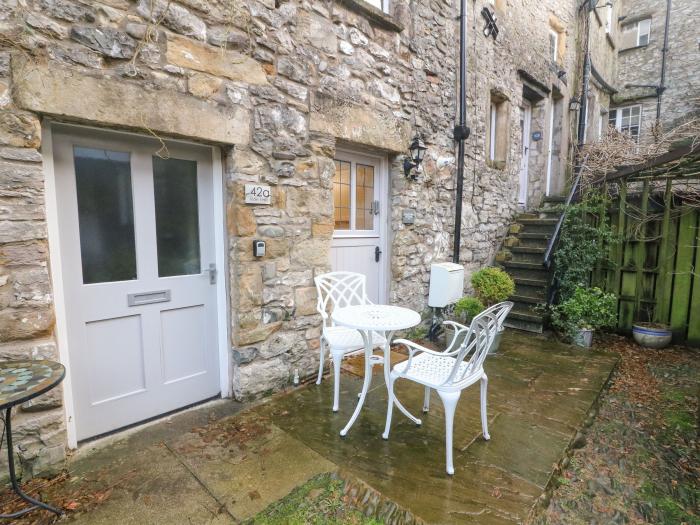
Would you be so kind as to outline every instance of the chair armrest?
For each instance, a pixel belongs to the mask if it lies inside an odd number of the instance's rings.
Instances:
[[[394,344],[402,344],[408,349],[409,353],[409,358],[406,367],[401,375],[406,375],[411,367],[414,356],[418,353],[425,353],[438,356],[442,356],[446,355],[442,352],[434,351],[420,345],[409,340],[403,339],[398,339],[393,341]]]
[[[443,321],[443,325],[451,326],[454,330],[454,334],[452,339],[450,343],[444,352],[444,354],[449,355],[456,353],[457,349],[455,347],[459,334],[463,332],[468,332],[470,327],[468,327],[456,322],[447,320],[448,321]]]
[[[465,330],[469,328],[470,327],[468,327],[456,322],[448,320],[446,320],[441,323],[444,325],[450,326],[457,331],[460,330]]]

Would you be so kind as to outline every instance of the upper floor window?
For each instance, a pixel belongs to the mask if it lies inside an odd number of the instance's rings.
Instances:
[[[364,1],[373,6],[387,13],[389,12],[389,0],[364,0]]]
[[[622,45],[622,49],[626,48],[644,46],[648,45],[650,40],[651,18],[646,18],[623,26]]]
[[[641,127],[641,122],[642,108],[640,104],[632,106],[610,109],[608,116],[609,127],[613,127],[622,133],[628,134],[638,143]]]
[[[559,33],[553,29],[549,29],[549,56],[551,61],[556,63],[558,61],[559,41]]]

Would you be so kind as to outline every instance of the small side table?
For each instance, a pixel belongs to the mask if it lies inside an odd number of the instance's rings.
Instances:
[[[58,515],[63,515],[63,511],[30,497],[22,491],[16,477],[13,449],[11,419],[11,411],[13,407],[39,396],[56,387],[65,378],[65,367],[59,363],[47,360],[12,360],[0,362],[0,410],[5,410],[5,429],[7,442],[9,471],[12,488],[19,497],[31,504],[31,506],[16,512],[8,514],[0,514],[0,518],[15,518],[37,509],[42,508]]]
[[[372,367],[376,364],[383,364],[385,382],[388,388],[391,369],[391,354],[390,350],[391,340],[395,331],[411,328],[419,324],[421,320],[420,314],[407,308],[397,306],[368,304],[343,307],[333,311],[331,320],[338,325],[358,330],[362,337],[365,344],[365,375],[362,389],[358,403],[348,423],[340,432],[340,436],[346,436],[362,409],[372,378]],[[383,356],[375,355],[371,343],[371,332],[383,333],[385,341]],[[421,425],[421,420],[412,415],[395,396],[394,402],[398,409],[417,425]]]

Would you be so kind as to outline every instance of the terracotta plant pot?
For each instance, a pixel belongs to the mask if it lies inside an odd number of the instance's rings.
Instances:
[[[632,331],[634,340],[641,346],[649,348],[660,349],[669,345],[672,339],[672,332],[666,325],[647,323],[639,323],[633,325]]]
[[[594,331],[590,329],[580,329],[573,338],[573,343],[578,346],[586,348],[590,348],[592,346],[593,334]]]

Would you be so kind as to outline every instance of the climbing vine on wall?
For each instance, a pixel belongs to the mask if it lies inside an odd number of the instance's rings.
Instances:
[[[555,263],[555,277],[559,287],[559,300],[564,301],[572,297],[576,289],[581,286],[589,286],[591,274],[596,267],[605,261],[609,251],[607,247],[612,243],[617,242],[617,238],[612,229],[606,214],[599,211],[607,209],[608,203],[607,196],[599,192],[588,192],[582,200],[568,207],[558,247],[554,257]]]

